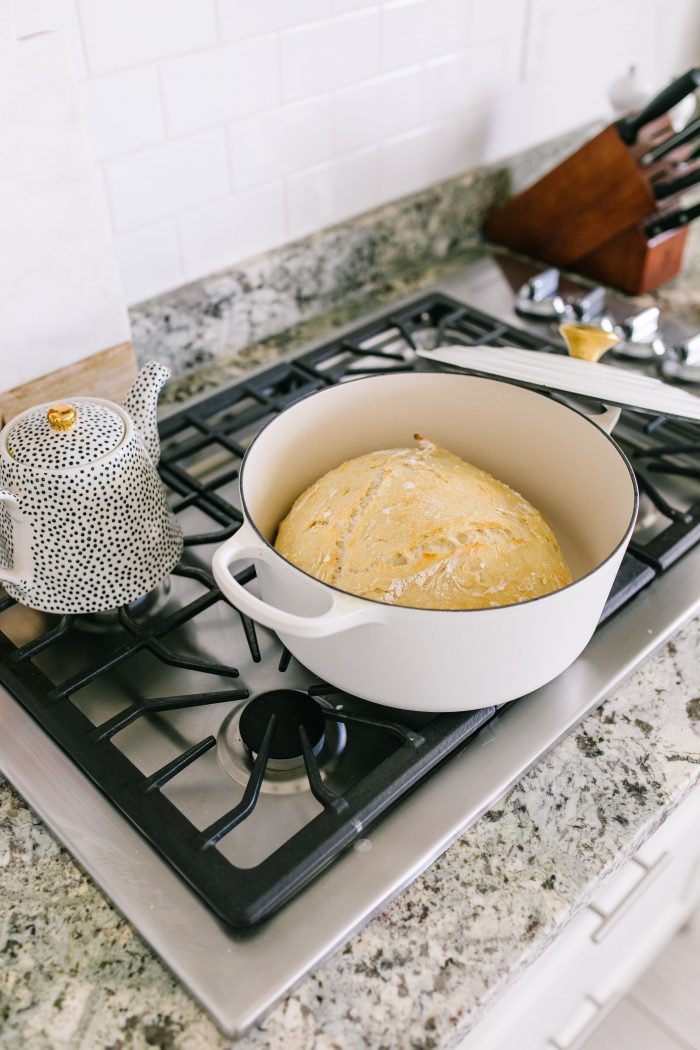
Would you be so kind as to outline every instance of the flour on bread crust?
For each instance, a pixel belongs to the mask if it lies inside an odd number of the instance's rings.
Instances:
[[[418,447],[381,450],[349,460],[324,475],[300,495],[278,529],[276,548],[285,558],[313,576],[348,592],[392,604],[433,609],[486,608],[517,603],[555,591],[572,581],[556,538],[538,510],[510,487],[417,434]]]

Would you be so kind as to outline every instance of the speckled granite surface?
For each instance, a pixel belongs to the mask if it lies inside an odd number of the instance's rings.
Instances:
[[[161,404],[184,402],[231,382],[251,369],[271,364],[282,355],[332,335],[341,327],[362,318],[371,311],[395,303],[400,299],[417,293],[462,270],[487,250],[491,253],[505,250],[496,246],[485,247],[484,242],[473,238],[446,257],[432,261],[420,270],[400,272],[385,278],[381,284],[365,294],[352,296],[321,313],[299,323],[294,327],[251,343],[240,349],[215,356],[208,363],[196,368],[181,368],[182,360],[177,349],[179,336],[175,337],[170,362],[177,374],[161,394]],[[700,222],[690,229],[683,273],[656,292],[630,300],[630,312],[655,303],[692,330],[700,330]],[[161,360],[169,355],[161,352]],[[166,339],[164,348],[171,343]]]
[[[700,621],[695,620],[634,675],[625,686],[544,759],[510,793],[342,951],[314,973],[254,1031],[235,1044],[243,1050],[405,1050],[446,1050],[457,1045],[476,1017],[539,955],[606,876],[640,845],[700,778]],[[221,1050],[232,1045],[214,1027],[6,784],[0,785],[0,1045],[3,1050],[108,1050]]]

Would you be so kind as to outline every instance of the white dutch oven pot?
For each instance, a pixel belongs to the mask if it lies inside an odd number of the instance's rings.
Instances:
[[[156,467],[160,453],[157,423],[157,403],[160,390],[171,371],[153,361],[142,370],[122,407],[103,399],[76,398],[62,405],[41,405],[17,415],[0,433],[0,583],[18,602],[49,613],[80,614],[112,610],[146,594],[156,586],[179,560],[183,546],[182,530],[169,507]]]
[[[398,708],[428,711],[466,710],[504,703],[536,689],[560,674],[583,651],[598,622],[634,526],[638,504],[637,484],[627,459],[609,436],[589,418],[539,393],[501,381],[460,374],[416,373],[363,378],[318,392],[290,406],[259,433],[243,461],[240,482],[245,524],[214,554],[213,572],[220,589],[240,611],[273,630],[298,660],[332,685],[369,700]],[[354,596],[316,580],[280,556],[273,547],[277,527],[298,495],[322,475],[345,460],[374,450],[410,445],[416,431],[513,486],[540,510],[558,537],[575,582],[555,593],[515,605],[477,610],[428,610],[394,606]],[[250,559],[255,563],[261,598],[236,581],[229,568]]]

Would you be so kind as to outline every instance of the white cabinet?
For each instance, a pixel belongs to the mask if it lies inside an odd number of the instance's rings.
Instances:
[[[604,883],[589,905],[573,918],[559,937],[498,1001],[460,1045],[459,1050],[570,1050],[580,1047],[605,1014],[631,986],[690,915],[700,899],[700,790],[691,793],[637,852],[634,857]]]

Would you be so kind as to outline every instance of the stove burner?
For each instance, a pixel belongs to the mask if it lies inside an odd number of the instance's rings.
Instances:
[[[662,375],[665,379],[695,385],[700,384],[700,356],[691,360],[682,353],[677,351],[669,350],[664,357],[660,360],[659,367]]]
[[[221,725],[218,736],[218,755],[222,766],[229,776],[241,786],[247,786],[258,754],[273,715],[276,721],[260,790],[263,794],[284,795],[308,793],[311,789],[301,738],[300,728],[304,730],[313,759],[322,780],[335,770],[346,746],[347,732],[345,725],[337,717],[329,718],[327,712],[336,711],[323,696],[313,698],[306,692],[291,687],[262,692],[243,705],[234,708]]]
[[[164,610],[170,598],[172,587],[172,581],[169,575],[151,591],[124,607],[130,615],[137,617],[152,616],[160,615]],[[115,632],[120,629],[120,608],[109,611],[78,615],[74,619],[76,629],[92,634],[98,634]]]
[[[636,539],[642,539],[646,535],[654,535],[654,530],[658,531],[659,523],[663,520],[663,516],[650,497],[644,490],[641,490],[639,496],[639,510],[634,534]]]
[[[614,357],[643,362],[657,362],[662,358],[666,350],[665,346],[661,338],[657,337],[648,341],[625,339],[611,350]]]
[[[276,718],[270,748],[269,768],[280,768],[279,762],[287,764],[293,761],[295,765],[303,765],[303,750],[301,734],[303,728],[312,751],[316,752],[323,743],[325,719],[319,704],[303,691],[291,689],[280,689],[259,694],[246,705],[240,718],[239,729],[244,744],[254,755],[259,752],[272,718]]]

